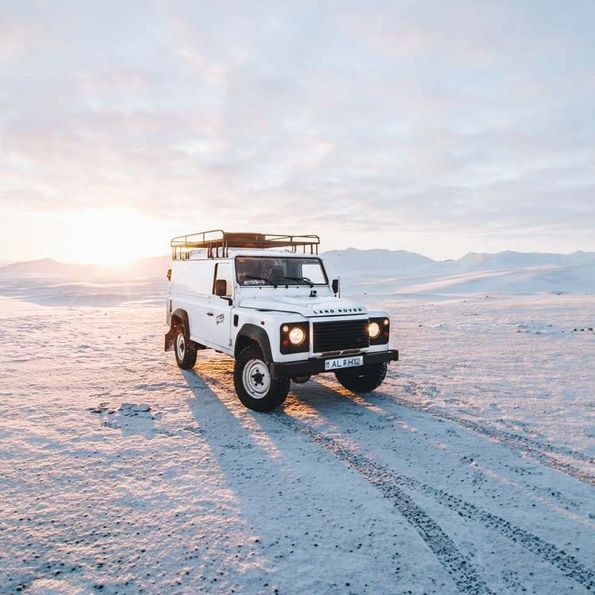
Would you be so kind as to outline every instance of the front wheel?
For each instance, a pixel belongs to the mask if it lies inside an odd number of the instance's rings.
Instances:
[[[290,383],[289,378],[274,378],[271,374],[260,350],[256,345],[251,345],[242,350],[236,359],[234,371],[234,383],[237,395],[244,406],[255,411],[264,412],[272,411],[284,402],[288,393]]]
[[[387,362],[370,364],[354,368],[349,368],[342,370],[335,371],[336,379],[346,388],[356,393],[366,393],[372,391],[382,384],[387,374]]]

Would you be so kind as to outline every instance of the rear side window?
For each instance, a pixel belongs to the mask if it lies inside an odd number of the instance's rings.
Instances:
[[[214,269],[214,264],[212,260],[186,260],[182,261],[174,261],[172,268],[172,290],[195,295],[207,296],[211,294],[212,290]]]
[[[227,284],[227,293],[226,295],[230,297],[232,295],[233,283],[232,270],[231,263],[227,262],[223,263],[217,263],[215,269],[215,273],[213,285],[212,292],[215,293],[215,285],[217,280],[225,280]]]

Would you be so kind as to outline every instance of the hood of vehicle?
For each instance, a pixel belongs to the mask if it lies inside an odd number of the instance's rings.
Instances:
[[[367,314],[367,310],[364,306],[341,298],[332,297],[318,297],[314,298],[303,296],[275,296],[274,300],[260,297],[256,298],[246,298],[242,299],[239,305],[243,308],[247,308],[265,311],[274,311],[296,313],[306,317],[339,316],[346,316],[363,315]]]

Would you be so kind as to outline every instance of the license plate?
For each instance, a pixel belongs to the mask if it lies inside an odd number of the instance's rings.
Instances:
[[[325,360],[325,370],[332,370],[344,368],[362,366],[363,364],[363,355],[355,356],[332,359]]]

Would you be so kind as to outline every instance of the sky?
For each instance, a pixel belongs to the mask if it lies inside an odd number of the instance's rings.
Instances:
[[[50,257],[72,262],[112,262],[167,253],[171,236],[206,229],[320,234],[324,250],[345,247],[407,249],[440,259],[459,257],[469,251],[554,251],[595,250],[595,1],[399,1],[237,2],[100,0],[70,1],[0,0],[0,261]]]

